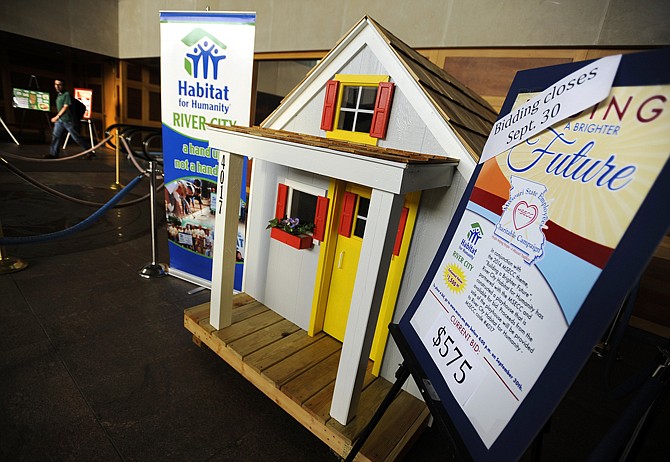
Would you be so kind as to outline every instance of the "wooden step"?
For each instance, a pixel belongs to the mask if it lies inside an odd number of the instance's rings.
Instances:
[[[300,330],[299,327],[287,320],[283,319],[278,322],[265,327],[255,332],[249,334],[237,340],[230,342],[228,345],[233,352],[235,354],[242,358],[271,344]]]
[[[322,332],[312,336],[245,294],[238,294],[233,297],[233,324],[217,331],[209,323],[209,302],[184,310],[184,325],[193,335],[194,340],[208,346],[215,353],[344,459],[363,430],[392,385],[386,380],[372,375],[372,362],[368,363],[362,391],[355,418],[346,425],[342,425],[329,416],[341,350],[341,343]],[[355,460],[365,462],[395,461],[400,459],[426,425],[429,413],[424,403],[402,390],[386,412]]]
[[[335,353],[341,350],[341,343],[329,336],[324,336],[319,340],[296,352],[282,361],[264,370],[261,374],[281,388],[285,384],[292,379],[307,371],[311,368]]]
[[[282,386],[281,389],[285,394],[299,404],[302,404],[329,385],[334,384],[340,359],[341,348],[336,352],[298,376],[294,378]]]
[[[245,357],[244,360],[250,367],[259,372],[261,372],[287,358],[297,351],[314,343],[323,338],[325,334],[321,333],[311,337],[304,330],[300,330],[278,340],[272,344],[265,347]]]

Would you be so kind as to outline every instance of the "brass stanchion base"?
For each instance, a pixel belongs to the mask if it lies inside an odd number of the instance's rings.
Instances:
[[[108,187],[112,190],[113,190],[117,191],[123,189],[124,185],[120,183],[115,182]]]
[[[163,264],[153,263],[149,263],[139,270],[139,276],[146,278],[155,278],[167,276],[168,274],[167,266]]]
[[[28,263],[22,260],[16,258],[10,257],[0,258],[0,274],[7,274],[23,270],[28,266]]]

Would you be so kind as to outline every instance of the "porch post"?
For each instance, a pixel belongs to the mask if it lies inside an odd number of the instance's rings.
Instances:
[[[373,189],[353,292],[352,298],[333,396],[330,413],[333,418],[345,426],[354,417],[361,392],[375,329],[380,309],[397,229],[403,203],[403,197],[389,192]]]
[[[210,304],[210,324],[217,330],[230,325],[232,321],[232,302],[234,286],[234,276],[236,260],[236,249],[242,175],[244,157],[233,153],[218,151],[220,156],[218,167],[216,217],[214,229],[213,261],[211,295]]]

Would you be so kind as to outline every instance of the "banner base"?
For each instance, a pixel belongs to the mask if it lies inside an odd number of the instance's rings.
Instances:
[[[169,276],[173,276],[191,283],[198,285],[207,289],[211,289],[211,281],[199,277],[171,267],[168,272]]]

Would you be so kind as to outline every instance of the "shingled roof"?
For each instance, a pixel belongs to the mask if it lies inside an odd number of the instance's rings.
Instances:
[[[493,124],[497,118],[497,113],[485,100],[445,71],[406,44],[368,16],[364,17],[348,31],[324,57],[321,62],[326,61],[361,23],[366,22],[374,28],[388,45],[390,50],[397,56],[398,60],[432,103],[436,110],[449,126],[475,162],[478,161]],[[318,72],[319,64],[308,72],[303,81],[291,90],[282,101],[280,105],[260,126],[265,127],[267,122],[295,93],[300,91],[303,83],[309,80],[313,73]]]
[[[372,18],[366,17],[369,22],[375,27],[384,38],[403,64],[453,129],[469,150],[474,159],[478,161],[493,124],[497,118],[497,113],[485,100],[445,71],[406,44],[376,22]]]
[[[267,138],[290,143],[294,143],[324,148],[336,151],[353,154],[358,156],[381,159],[394,162],[409,164],[424,164],[449,163],[458,164],[458,159],[447,157],[383,147],[357,143],[345,140],[331,139],[288,131],[257,127],[209,125],[212,127],[223,130],[256,137]]]

